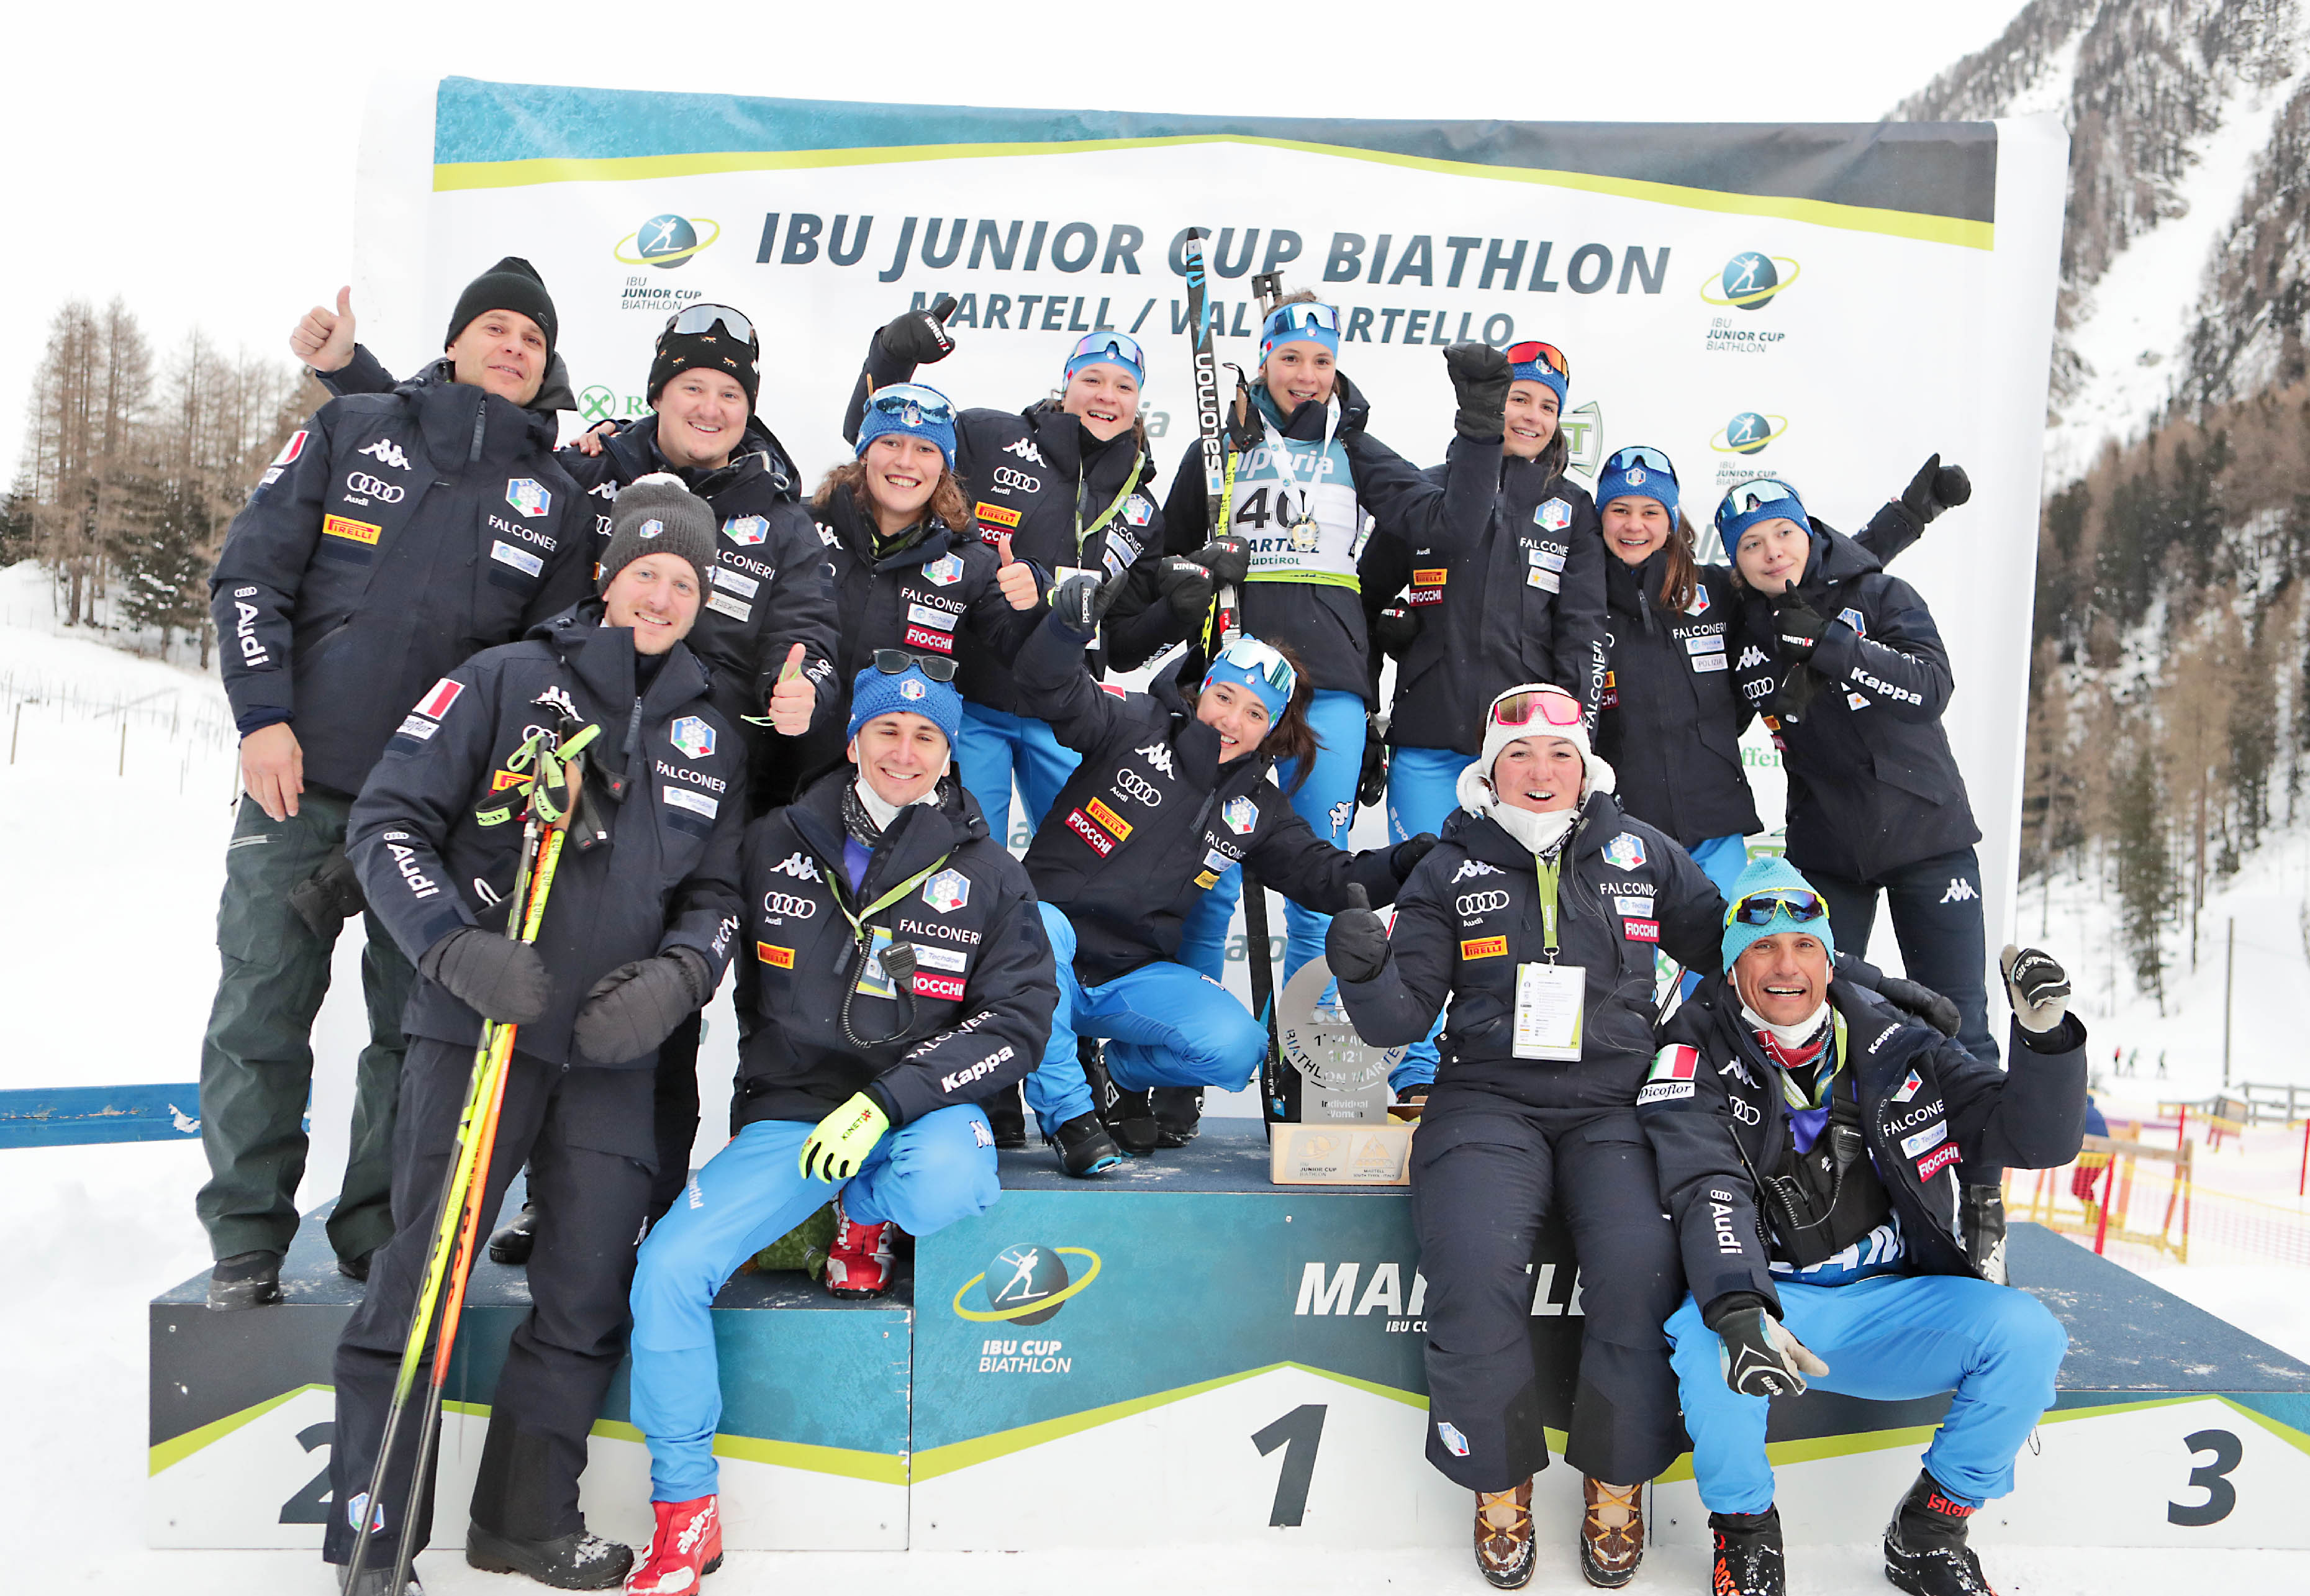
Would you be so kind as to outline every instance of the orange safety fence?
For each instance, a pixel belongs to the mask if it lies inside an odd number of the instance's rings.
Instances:
[[[2057,1170],[2008,1172],[2006,1204],[2010,1217],[2045,1225],[2100,1252],[2130,1262],[2310,1265],[2310,1202],[2275,1201],[2210,1187],[2195,1179],[2194,1144],[2185,1139],[2178,1148],[2123,1137],[2087,1137],[2078,1160]]]

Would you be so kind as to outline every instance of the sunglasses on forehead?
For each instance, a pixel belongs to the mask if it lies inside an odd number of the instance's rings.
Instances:
[[[1582,713],[1577,700],[1559,688],[1547,687],[1510,691],[1493,702],[1489,713],[1490,723],[1504,729],[1515,730],[1535,726],[1573,727],[1581,724]]]
[[[1137,341],[1127,334],[1110,331],[1095,333],[1080,340],[1070,354],[1068,364],[1087,358],[1110,357],[1136,369],[1143,369],[1145,365],[1143,351]]]
[[[706,303],[696,303],[684,308],[669,319],[667,331],[690,336],[714,334],[718,326],[723,334],[751,343],[756,342],[757,335],[753,325],[743,314],[726,305]]]
[[[873,662],[877,671],[885,674],[900,675],[911,669],[916,669],[932,681],[943,683],[951,681],[957,673],[957,662],[951,658],[919,655],[906,650],[884,648],[874,651]]]
[[[1785,915],[1789,920],[1801,925],[1817,921],[1828,915],[1825,901],[1815,892],[1792,889],[1774,889],[1750,893],[1740,899],[1728,910],[1725,924],[1758,928],[1769,924],[1777,915]]]
[[[1614,452],[1605,463],[1604,475],[1624,475],[1632,469],[1659,472],[1675,481],[1676,474],[1672,463],[1663,452],[1647,446],[1630,446]]]
[[[1540,341],[1526,341],[1508,346],[1505,351],[1512,365],[1541,364],[1569,381],[1569,360],[1553,345]]]
[[[1735,485],[1719,505],[1714,522],[1721,533],[1732,520],[1782,502],[1787,504],[1786,517],[1803,525],[1805,519],[1796,490],[1787,483],[1773,479],[1759,479]]]
[[[925,421],[938,426],[951,422],[954,413],[951,403],[934,390],[914,384],[897,384],[877,390],[867,401],[867,408],[899,420],[905,426],[913,427]]]

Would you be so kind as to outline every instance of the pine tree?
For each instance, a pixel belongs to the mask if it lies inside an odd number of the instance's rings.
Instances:
[[[2151,991],[2164,1013],[2162,927],[2167,915],[2179,906],[2180,898],[2171,856],[2164,796],[2154,757],[2147,746],[2141,746],[2117,781],[2114,804],[2123,936],[2129,954],[2136,989]]]

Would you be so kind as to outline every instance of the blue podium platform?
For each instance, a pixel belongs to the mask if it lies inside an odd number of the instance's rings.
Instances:
[[[994,1549],[1237,1542],[1300,1531],[1313,1548],[1464,1543],[1470,1502],[1424,1464],[1423,1297],[1404,1190],[1272,1186],[1263,1131],[1255,1122],[1211,1120],[1199,1141],[1088,1184],[1064,1180],[1046,1151],[1003,1155],[1003,1199],[987,1214],[919,1241],[894,1294],[874,1304],[839,1304],[802,1275],[737,1276],[715,1304],[726,1402],[721,1453],[728,1538],[736,1548]],[[1981,1515],[1984,1542],[2310,1547],[2310,1368],[2052,1233],[2019,1226],[2010,1245],[2014,1277],[2064,1321],[2073,1340],[2055,1404],[2019,1462],[2017,1494]],[[151,1544],[317,1547],[323,1514],[333,1344],[360,1288],[335,1274],[317,1223],[308,1220],[288,1262],[283,1306],[230,1315],[208,1313],[196,1278],[152,1303]],[[1770,1434],[1791,1541],[1866,1539],[1906,1485],[1947,1399],[1884,1405],[1817,1392],[1776,1404]],[[521,1272],[482,1264],[452,1374],[443,1440],[443,1534],[469,1487],[504,1341],[528,1299]],[[1559,1444],[1577,1366],[1580,1284],[1560,1233],[1536,1248],[1531,1325],[1543,1423]],[[634,1540],[647,1535],[646,1451],[628,1422],[622,1370],[595,1427],[585,1504],[597,1531]],[[1706,1540],[1688,1463],[1680,1460],[1654,1488],[1653,1532],[1664,1544]],[[1535,1510],[1569,1533],[1578,1514],[1578,1479],[1559,1465],[1541,1474]]]

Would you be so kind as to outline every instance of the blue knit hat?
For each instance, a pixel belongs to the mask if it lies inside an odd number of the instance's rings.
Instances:
[[[956,453],[955,412],[952,403],[942,394],[925,385],[903,382],[877,389],[867,401],[858,430],[855,455],[862,458],[874,438],[894,432],[925,438],[941,448],[948,471],[953,471]]]
[[[1800,872],[1779,855],[1766,854],[1752,859],[1739,877],[1728,905],[1728,921],[1724,930],[1721,948],[1723,967],[1729,975],[1739,956],[1761,937],[1791,932],[1811,936],[1819,941],[1830,960],[1837,954],[1830,923],[1826,914],[1801,922],[1793,916],[1785,904],[1777,907],[1770,919],[1762,925],[1742,924],[1733,912],[1751,895],[1776,890],[1819,895]]]
[[[1751,526],[1769,519],[1787,518],[1802,528],[1809,528],[1809,516],[1793,485],[1775,478],[1759,478],[1738,483],[1729,490],[1715,512],[1715,523],[1720,542],[1728,559],[1733,552],[1742,533]]]
[[[951,757],[958,739],[962,713],[961,698],[951,683],[932,681],[916,664],[899,673],[886,672],[873,664],[858,672],[853,685],[852,709],[846,736],[854,740],[863,726],[876,716],[892,713],[915,714],[931,721],[947,739]]]
[[[1340,345],[1338,307],[1317,301],[1302,300],[1279,306],[1264,319],[1261,336],[1261,353],[1263,360],[1279,345],[1300,341],[1319,343],[1336,358]]]
[[[1663,451],[1646,446],[1632,446],[1616,451],[1605,461],[1593,500],[1599,510],[1616,499],[1625,498],[1650,498],[1660,503],[1672,520],[1679,508],[1679,484],[1672,464]]]
[[[1145,381],[1143,351],[1138,342],[1128,334],[1112,331],[1094,333],[1081,340],[1064,366],[1064,377],[1070,379],[1080,370],[1097,364],[1109,364],[1127,372],[1143,387]]]
[[[1260,699],[1269,714],[1271,726],[1281,720],[1297,687],[1297,674],[1289,660],[1271,646],[1244,634],[1224,646],[1207,668],[1199,691],[1207,690],[1215,682],[1225,681],[1246,688]]]
[[[1552,345],[1538,341],[1528,341],[1507,346],[1512,381],[1537,381],[1550,388],[1559,399],[1559,411],[1568,402],[1568,359]],[[1519,359],[1527,353],[1534,358]]]

